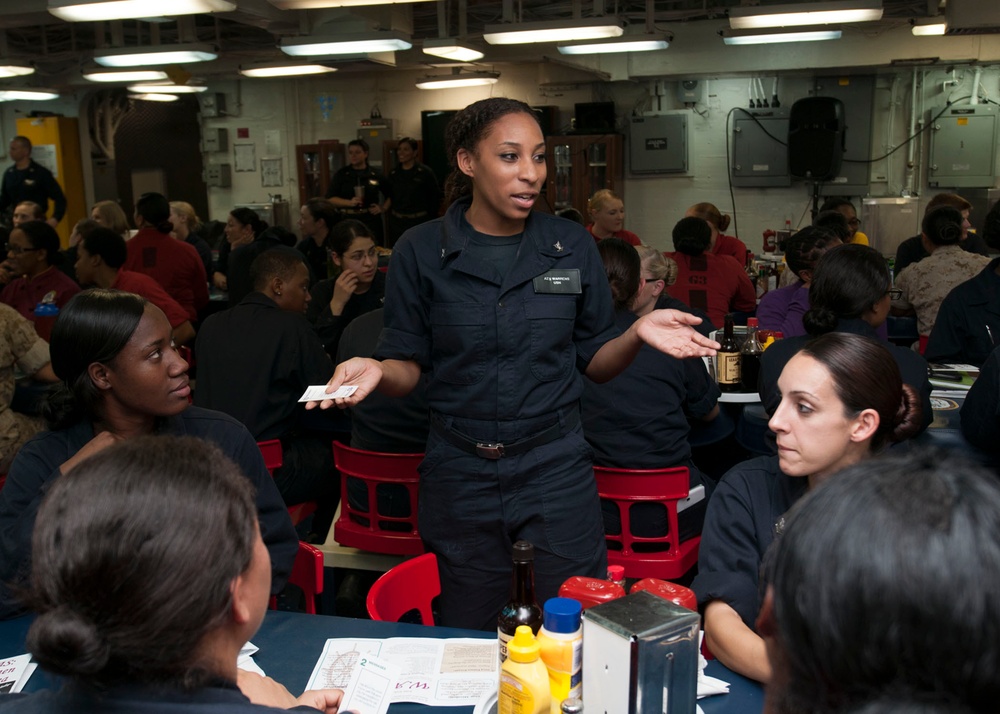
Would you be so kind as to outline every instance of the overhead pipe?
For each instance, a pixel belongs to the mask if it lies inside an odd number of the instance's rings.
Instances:
[[[906,168],[906,181],[903,195],[908,197],[913,195],[913,189],[915,169],[915,164],[914,160],[916,148],[916,142],[911,139],[908,145],[908,152]],[[916,132],[917,117],[918,111],[917,105],[918,87],[918,73],[916,67],[912,71],[912,77],[910,117],[908,137],[913,137]]]
[[[975,105],[979,103],[978,95],[981,79],[982,70],[981,67],[977,66],[974,71],[974,77],[972,93],[970,104]]]

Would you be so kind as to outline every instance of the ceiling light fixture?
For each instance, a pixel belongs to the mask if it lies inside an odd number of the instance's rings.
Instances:
[[[216,49],[211,45],[201,43],[139,47],[103,49],[95,51],[94,61],[98,64],[107,67],[129,67],[192,63],[215,60],[218,56]]]
[[[837,0],[826,2],[812,2],[795,5],[782,5],[733,8],[729,10],[730,28],[735,29],[754,29],[774,27],[806,26],[839,23],[874,21],[881,19],[883,12],[881,0]]]
[[[292,56],[345,55],[379,53],[406,50],[412,47],[409,37],[397,32],[373,32],[375,33],[348,34],[333,36],[306,36],[281,39],[279,47],[282,51]]]
[[[94,82],[107,83],[117,82],[121,83],[166,80],[168,77],[165,72],[157,70],[127,70],[125,71],[100,71],[86,72],[82,75],[84,79]]]
[[[483,58],[484,53],[473,47],[470,43],[452,38],[440,38],[436,39],[424,39],[422,46],[423,53],[460,62],[471,62]]]
[[[947,24],[944,17],[938,16],[911,19],[912,26],[911,31],[914,36],[938,36],[945,35],[947,30]]]
[[[48,7],[50,14],[68,22],[103,21],[136,18],[153,18],[217,12],[230,12],[236,10],[237,6],[233,0],[149,0],[93,0],[81,2],[81,0],[49,0]]]
[[[580,42],[569,44],[561,44],[557,47],[559,54],[574,55],[651,51],[667,49],[673,36],[661,33],[651,33],[636,35],[624,35],[620,37],[594,42]]]
[[[490,44],[498,45],[521,44],[544,42],[569,42],[579,40],[592,40],[619,37],[624,33],[622,22],[616,17],[598,17],[592,18],[533,22],[511,23],[488,25],[484,28],[484,39]]]
[[[21,88],[19,89],[0,89],[0,101],[12,101],[17,100],[40,101],[51,100],[59,98],[59,94],[55,89],[41,88]]]
[[[417,82],[416,87],[420,89],[444,89],[491,85],[497,82],[500,75],[496,72],[479,71],[475,72],[462,72],[457,67],[451,75],[429,76]]]
[[[723,38],[725,45],[741,45],[774,44],[798,42],[819,41],[840,39],[842,35],[841,28],[825,26],[808,26],[785,30],[772,29],[768,30],[720,30],[719,33]]]
[[[311,75],[335,72],[337,68],[319,64],[300,64],[278,63],[271,63],[267,64],[257,64],[245,67],[241,66],[238,71],[244,76],[256,78],[264,78]]]
[[[0,59],[0,78],[6,78],[29,75],[35,73],[35,68],[30,66],[18,64],[8,63]]]
[[[268,0],[272,5],[283,10],[300,10],[363,6],[383,5],[388,4],[419,2],[427,2],[433,0]]]
[[[138,100],[162,102],[171,102],[176,101],[179,99],[178,95],[172,94],[150,93],[146,93],[142,94],[135,94],[129,95],[129,98]]]
[[[154,83],[141,83],[131,85],[127,87],[128,91],[136,93],[152,93],[175,94],[189,94],[205,92],[208,88],[202,85],[185,85]]]

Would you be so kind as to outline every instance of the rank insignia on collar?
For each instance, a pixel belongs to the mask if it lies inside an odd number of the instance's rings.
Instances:
[[[557,252],[562,252],[563,248],[560,241],[559,243],[558,240],[554,245],[553,247],[555,248]]]
[[[445,256],[446,251],[443,247],[441,250],[441,258],[444,258]]]

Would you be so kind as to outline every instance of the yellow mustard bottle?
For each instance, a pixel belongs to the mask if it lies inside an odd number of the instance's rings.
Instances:
[[[544,606],[544,620],[537,639],[540,647],[540,656],[547,669],[549,679],[551,700],[551,714],[560,714],[561,704],[566,698],[579,698],[582,694],[582,608],[580,603],[574,599],[556,597],[548,599]]]
[[[540,647],[534,636],[530,627],[523,625],[517,627],[514,638],[507,643],[508,655],[501,668],[498,698],[498,714],[549,714],[551,701],[547,669],[540,658]]]

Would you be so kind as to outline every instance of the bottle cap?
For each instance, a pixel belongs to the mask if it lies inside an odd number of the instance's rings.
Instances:
[[[532,562],[534,559],[534,550],[533,546],[530,542],[523,540],[519,540],[513,544],[513,562],[517,563]]]
[[[576,600],[568,598],[556,597],[546,601],[544,607],[544,616],[543,625],[547,631],[564,634],[574,633],[580,628],[582,609],[581,603]]]
[[[608,579],[617,582],[625,579],[624,567],[620,565],[609,565],[607,571],[608,575]]]
[[[758,318],[752,317],[751,317],[747,319],[747,327],[758,327],[759,323]]]
[[[583,703],[581,699],[574,697],[566,699],[562,702],[560,710],[562,714],[580,714],[584,711],[583,707]]]
[[[59,309],[57,305],[47,302],[39,302],[36,306],[33,312],[35,316],[41,317],[44,316],[55,316],[59,314]]]
[[[526,625],[521,625],[516,628],[515,635],[507,644],[508,656],[512,661],[523,663],[529,663],[539,658],[540,646],[536,640],[531,628]]]

